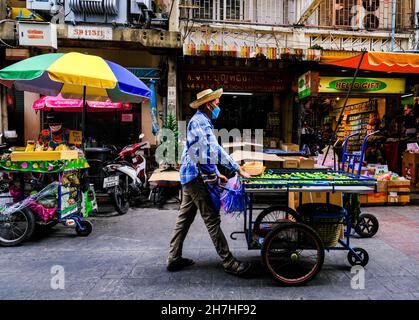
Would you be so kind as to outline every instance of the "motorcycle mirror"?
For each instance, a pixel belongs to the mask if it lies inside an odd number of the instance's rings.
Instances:
[[[144,136],[144,133],[141,133],[139,136],[140,141],[142,138],[144,138],[145,134]]]

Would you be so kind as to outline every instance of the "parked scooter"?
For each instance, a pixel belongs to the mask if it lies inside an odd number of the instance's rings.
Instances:
[[[89,149],[86,155],[89,163],[92,169],[89,172],[89,178],[95,185],[95,190],[106,192],[109,196],[117,212],[122,215],[127,212],[131,203],[138,199],[147,183],[146,166],[146,160],[143,154],[144,150],[151,147],[149,142],[139,142],[125,147],[120,151],[115,159],[107,162],[103,159],[92,159],[89,155]],[[101,149],[106,152],[110,153],[112,149]],[[139,135],[140,141],[144,136],[144,134]]]

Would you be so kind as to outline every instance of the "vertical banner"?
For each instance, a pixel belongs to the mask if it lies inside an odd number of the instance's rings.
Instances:
[[[149,83],[150,88],[152,93],[150,101],[150,112],[152,123],[152,132],[154,136],[156,136],[160,129],[158,125],[157,116],[157,106],[156,95],[155,84],[155,80],[150,80]]]

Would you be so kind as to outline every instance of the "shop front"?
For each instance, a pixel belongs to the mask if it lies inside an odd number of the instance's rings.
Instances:
[[[280,139],[288,140],[292,129],[292,93],[290,95],[292,79],[288,74],[287,69],[279,67],[280,63],[261,63],[262,67],[257,68],[257,61],[247,62],[247,67],[244,60],[236,59],[221,59],[213,58],[209,59],[197,58],[192,59],[186,57],[181,68],[182,96],[181,119],[187,121],[192,117],[194,110],[188,107],[189,103],[195,99],[197,93],[208,88],[214,89],[223,88],[224,92],[220,102],[222,110],[215,124],[216,128],[223,128],[229,130],[238,129],[242,132],[246,129],[264,129],[265,145],[277,147]],[[198,63],[199,69],[195,68]]]
[[[304,107],[304,113],[301,143],[310,147],[312,154],[320,154],[319,158],[326,158],[325,164],[332,165],[327,161],[334,158],[324,155],[327,145],[333,145],[337,155],[336,159],[340,169],[344,154],[344,141],[349,137],[346,152],[348,154],[363,154],[362,175],[372,176],[378,180],[378,188],[375,194],[360,197],[361,203],[374,205],[390,203],[404,204],[410,201],[409,195],[411,182],[405,176],[402,169],[402,158],[407,146],[407,137],[403,135],[400,127],[403,123],[403,106],[402,97],[406,95],[410,81],[409,76],[397,74],[392,75],[367,72],[363,72],[355,78],[339,75],[340,70],[336,73],[311,71],[304,74],[299,78],[299,98]],[[364,139],[367,135],[371,135],[365,142]]]

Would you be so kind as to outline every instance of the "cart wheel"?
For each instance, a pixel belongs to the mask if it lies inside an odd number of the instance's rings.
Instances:
[[[348,254],[347,259],[348,257],[348,261],[352,266],[359,265],[364,267],[365,266],[368,264],[369,258],[368,252],[364,249],[360,248],[353,248],[353,249],[356,253],[359,256],[360,260],[351,252],[353,251],[349,251]]]
[[[83,230],[80,229],[79,225],[76,225],[76,232],[78,236],[83,236],[83,237],[87,236],[92,232],[93,226],[91,222],[86,220],[84,221],[80,221],[80,223],[83,228]]]
[[[282,206],[272,206],[263,210],[257,217],[254,223],[253,231],[257,236],[264,237],[271,231],[280,223],[285,222],[294,222],[298,221],[298,213],[292,209],[288,207]]]
[[[363,238],[369,238],[374,236],[377,232],[379,227],[379,223],[377,218],[374,215],[370,214],[362,214],[359,216],[359,220],[354,229],[355,229],[356,233]]]
[[[277,226],[267,235],[262,248],[262,259],[263,263],[273,278],[284,285],[301,285],[311,280],[320,270],[324,261],[324,248],[322,243],[316,232],[308,226],[300,223],[282,223]]]
[[[19,244],[25,240],[30,238],[34,232],[35,226],[35,218],[31,210],[23,208],[6,215],[0,215],[0,246],[14,246]]]

